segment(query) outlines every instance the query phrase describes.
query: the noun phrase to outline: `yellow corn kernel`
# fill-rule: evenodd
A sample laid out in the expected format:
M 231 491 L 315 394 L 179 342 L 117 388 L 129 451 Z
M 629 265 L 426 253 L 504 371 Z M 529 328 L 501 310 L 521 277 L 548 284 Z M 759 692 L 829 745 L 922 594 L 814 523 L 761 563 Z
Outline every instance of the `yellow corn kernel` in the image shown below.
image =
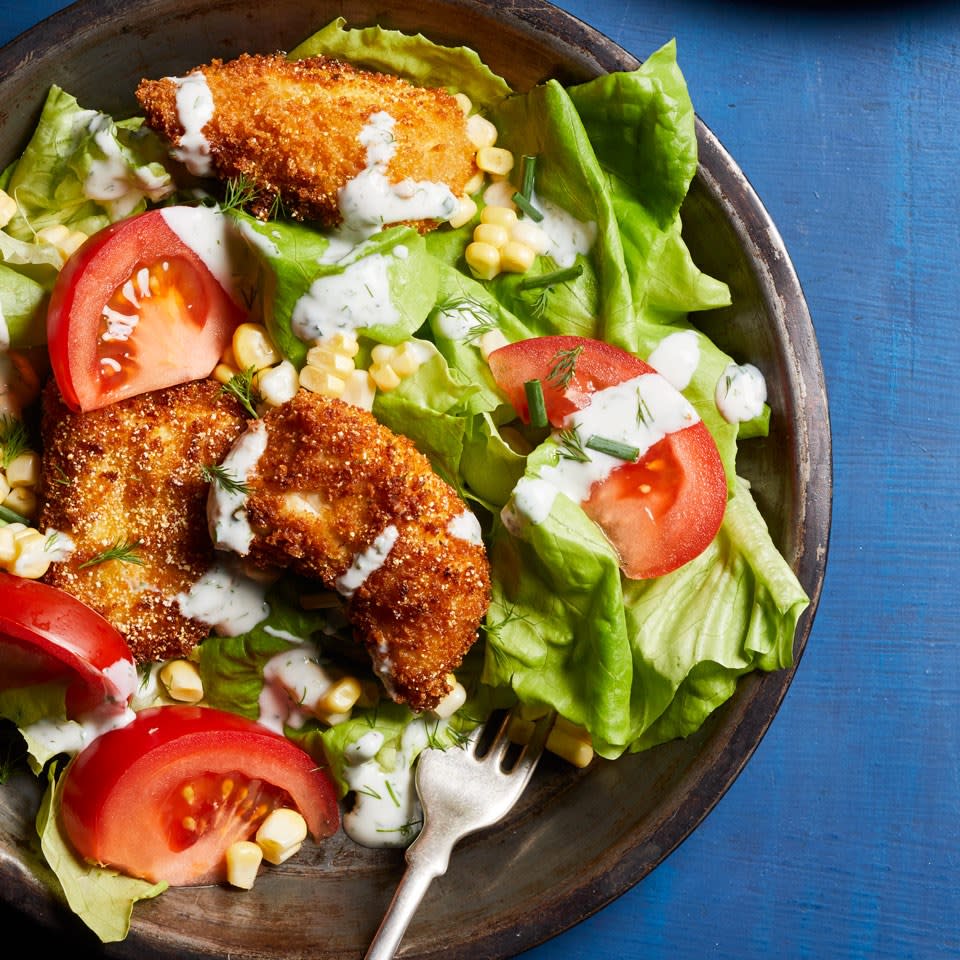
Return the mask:
M 9 483 L 7 481 L 4 473 L 0 470 L 0 502 L 1 504 L 9 493 L 11 488 Z
M 502 176 L 506 176 L 512 170 L 514 163 L 514 156 L 512 152 L 503 148 L 492 146 L 486 146 L 478 149 L 476 159 L 477 166 L 486 173 Z
M 376 384 L 367 370 L 357 369 L 347 378 L 345 387 L 341 399 L 356 406 L 369 411 L 372 409 L 376 392 Z
M 293 364 L 287 359 L 276 365 L 263 369 L 256 374 L 255 381 L 257 391 L 265 404 L 269 407 L 279 406 L 293 398 L 299 389 L 299 375 Z
M 306 358 L 306 364 L 315 367 L 319 370 L 329 372 L 339 377 L 343 378 L 353 370 L 355 366 L 352 357 L 336 350 L 322 342 L 308 350 Z
M 501 347 L 508 345 L 510 341 L 506 337 L 500 329 L 493 329 L 485 332 L 481 335 L 477 342 L 481 355 L 485 361 L 489 359 L 490 354 Z
M 454 94 L 454 99 L 466 117 L 469 116 L 473 105 L 469 96 L 459 91 L 458 93 Z
M 584 768 L 593 760 L 594 753 L 590 736 L 586 730 L 571 723 L 562 717 L 558 717 L 547 738 L 546 749 L 566 760 L 578 768 Z
M 549 247 L 549 239 L 544 230 L 530 220 L 517 220 L 510 230 L 511 239 L 524 244 L 532 249 L 538 254 L 544 254 Z
M 394 348 L 390 364 L 397 374 L 403 377 L 410 376 L 418 370 L 423 362 L 423 358 L 415 343 L 407 341 Z
M 33 451 L 23 451 L 11 461 L 6 470 L 6 481 L 12 487 L 33 487 L 38 483 L 40 475 L 40 466 L 41 460 L 39 454 Z
M 4 499 L 3 504 L 10 509 L 15 511 L 21 515 L 30 518 L 35 514 L 38 505 L 37 498 L 33 490 L 28 487 L 12 487 L 10 491 Z
M 372 365 L 383 365 L 391 363 L 395 353 L 395 349 L 394 345 L 378 343 L 371 349 L 371 355 Z
M 37 530 L 29 527 L 25 527 L 14 534 L 14 542 L 15 557 L 8 569 L 14 575 L 29 579 L 38 579 L 46 573 L 51 563 L 51 558 L 45 550 L 46 537 Z
M 15 200 L 8 194 L 4 191 L 0 190 L 0 229 L 6 227 L 17 211 L 17 205 Z
M 338 331 L 320 341 L 334 351 L 342 354 L 351 358 L 355 357 L 359 350 L 359 343 L 355 334 L 349 331 Z
M 307 835 L 307 826 L 305 820 L 298 811 L 288 808 L 278 808 L 270 813 L 259 827 L 256 834 L 256 843 L 261 849 L 266 860 L 274 864 L 280 864 L 298 852 Z
M 500 226 L 509 234 L 519 221 L 515 210 L 509 206 L 497 205 L 486 205 L 481 213 L 481 223 Z
M 494 124 L 486 118 L 477 113 L 467 118 L 466 129 L 467 137 L 478 152 L 483 149 L 491 149 L 497 141 L 498 131 Z
M 471 197 L 481 189 L 486 181 L 486 176 L 484 171 L 478 169 L 470 179 L 464 184 L 464 193 L 467 197 Z
M 369 374 L 375 383 L 378 389 L 384 392 L 388 392 L 394 389 L 402 382 L 400 377 L 391 365 L 387 364 L 373 364 L 369 369 Z
M 228 847 L 226 851 L 227 880 L 230 885 L 247 890 L 251 889 L 255 882 L 264 854 L 260 846 L 252 841 L 236 841 Z
M 202 700 L 204 694 L 202 682 L 198 669 L 192 662 L 181 659 L 166 662 L 160 671 L 160 679 L 171 698 L 177 701 L 188 703 L 196 703 Z
M 89 236 L 81 231 L 74 231 L 62 224 L 47 227 L 37 231 L 36 239 L 40 242 L 53 246 L 65 260 L 87 240 Z
M 466 689 L 456 679 L 455 675 L 451 674 L 446 678 L 451 685 L 451 690 L 432 711 L 439 719 L 447 719 L 459 710 L 466 701 L 467 697 Z
M 491 245 L 474 241 L 467 246 L 464 255 L 467 264 L 476 279 L 487 280 L 493 279 L 500 271 L 500 254 L 496 247 Z
M 345 380 L 311 365 L 307 365 L 302 368 L 299 374 L 299 380 L 300 386 L 312 392 L 331 397 L 340 397 L 344 392 L 346 384 Z
M 483 197 L 484 203 L 488 206 L 509 208 L 515 212 L 516 208 L 513 200 L 513 196 L 516 191 L 512 184 L 507 180 L 500 180 L 491 184 L 484 192 Z
M 17 547 L 16 534 L 22 530 L 27 529 L 23 524 L 16 522 L 9 524 L 0 526 L 0 565 L 7 567 L 15 561 L 17 554 Z
M 239 371 L 235 368 L 225 363 L 221 362 L 213 369 L 212 378 L 223 384 L 228 383 Z
M 473 234 L 473 239 L 475 242 L 488 244 L 500 250 L 510 240 L 510 235 L 507 228 L 500 224 L 489 222 L 482 222 L 475 227 Z
M 246 371 L 252 368 L 257 371 L 278 364 L 282 357 L 270 338 L 266 328 L 261 324 L 246 322 L 239 325 L 234 332 L 231 345 L 238 369 Z
M 348 713 L 358 701 L 362 691 L 360 683 L 355 677 L 347 675 L 341 678 L 330 685 L 316 702 L 315 708 L 318 712 L 327 714 Z
M 451 227 L 456 229 L 470 222 L 476 214 L 477 210 L 477 205 L 470 195 L 469 189 L 467 189 L 464 196 L 459 199 L 459 204 L 457 212 L 449 218 L 448 222 Z
M 532 265 L 536 257 L 534 250 L 524 244 L 511 239 L 501 250 L 501 269 L 508 272 L 519 273 L 527 272 Z

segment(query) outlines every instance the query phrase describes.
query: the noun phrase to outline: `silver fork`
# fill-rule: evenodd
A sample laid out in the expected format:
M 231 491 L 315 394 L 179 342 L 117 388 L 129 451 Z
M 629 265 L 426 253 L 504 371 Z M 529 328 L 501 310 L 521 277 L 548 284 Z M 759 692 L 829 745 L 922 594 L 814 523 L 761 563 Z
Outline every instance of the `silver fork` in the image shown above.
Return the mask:
M 507 713 L 488 746 L 479 753 L 485 739 L 483 726 L 474 731 L 463 748 L 425 749 L 417 760 L 416 785 L 423 810 L 424 824 L 420 834 L 405 853 L 407 867 L 364 960 L 389 960 L 394 957 L 409 924 L 432 881 L 446 872 L 453 847 L 463 837 L 495 824 L 511 810 L 528 783 L 542 753 L 553 718 L 552 714 L 538 721 L 529 742 L 523 746 L 515 761 L 506 763 L 510 744 L 508 733 L 511 715 Z

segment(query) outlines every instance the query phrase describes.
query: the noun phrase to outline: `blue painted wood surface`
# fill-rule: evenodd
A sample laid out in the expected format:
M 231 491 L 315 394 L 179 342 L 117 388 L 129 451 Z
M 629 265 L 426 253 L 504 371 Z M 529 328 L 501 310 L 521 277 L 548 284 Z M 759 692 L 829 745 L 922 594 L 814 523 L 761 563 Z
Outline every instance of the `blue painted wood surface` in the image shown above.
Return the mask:
M 935 958 L 960 956 L 960 649 L 957 608 L 960 592 L 960 437 L 956 379 L 960 370 L 960 239 L 957 166 L 960 155 L 960 9 L 951 4 L 827 5 L 817 9 L 719 0 L 564 0 L 559 4 L 642 58 L 673 36 L 697 111 L 743 168 L 780 229 L 804 287 L 820 343 L 831 404 L 835 462 L 834 522 L 826 584 L 809 645 L 786 701 L 750 764 L 704 823 L 651 876 L 591 919 L 524 955 L 525 960 L 678 960 L 780 958 Z M 60 0 L 0 0 L 0 42 L 65 5 Z

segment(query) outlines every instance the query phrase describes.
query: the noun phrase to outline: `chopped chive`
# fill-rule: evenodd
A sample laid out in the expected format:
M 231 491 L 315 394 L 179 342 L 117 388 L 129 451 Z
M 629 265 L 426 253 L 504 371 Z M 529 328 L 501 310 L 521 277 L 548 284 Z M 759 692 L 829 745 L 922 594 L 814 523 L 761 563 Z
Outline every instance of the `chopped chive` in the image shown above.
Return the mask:
M 522 159 L 522 176 L 521 193 L 524 198 L 529 201 L 533 195 L 537 158 L 536 156 L 524 155 Z
M 541 380 L 535 379 L 525 382 L 524 386 L 531 425 L 535 427 L 546 427 L 548 423 Z
M 28 527 L 30 523 L 28 518 L 7 507 L 0 505 L 0 521 L 4 524 L 20 523 Z
M 576 279 L 581 276 L 583 269 L 582 263 L 573 266 L 537 276 L 523 279 L 517 285 L 517 290 L 526 290 L 546 287 Z
M 585 446 L 598 452 L 604 453 L 628 462 L 634 462 L 639 458 L 640 452 L 639 448 L 608 438 L 592 434 L 586 441 Z
M 544 219 L 543 214 L 535 207 L 531 201 L 524 196 L 521 192 L 518 191 L 513 194 L 513 202 L 531 219 L 536 222 L 540 222 Z

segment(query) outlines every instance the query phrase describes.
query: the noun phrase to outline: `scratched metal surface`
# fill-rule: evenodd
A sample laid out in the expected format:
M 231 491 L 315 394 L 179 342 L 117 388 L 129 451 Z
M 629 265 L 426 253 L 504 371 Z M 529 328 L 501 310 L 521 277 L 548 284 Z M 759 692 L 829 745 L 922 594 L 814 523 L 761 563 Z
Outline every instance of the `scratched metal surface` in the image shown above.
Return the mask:
M 831 405 L 835 477 L 834 518 L 827 578 L 812 636 L 786 701 L 749 765 L 704 823 L 649 877 L 595 916 L 525 955 L 525 960 L 760 958 L 928 958 L 960 955 L 960 737 L 957 720 L 960 680 L 955 608 L 960 580 L 960 514 L 956 493 L 960 448 L 955 372 L 960 368 L 957 305 L 960 301 L 960 212 L 955 185 L 960 143 L 960 9 L 948 3 L 874 7 L 837 3 L 820 6 L 679 0 L 564 0 L 559 4 L 641 57 L 674 36 L 697 111 L 744 170 L 780 229 L 804 287 L 820 343 Z M 0 0 L 0 43 L 65 5 L 57 0 Z

